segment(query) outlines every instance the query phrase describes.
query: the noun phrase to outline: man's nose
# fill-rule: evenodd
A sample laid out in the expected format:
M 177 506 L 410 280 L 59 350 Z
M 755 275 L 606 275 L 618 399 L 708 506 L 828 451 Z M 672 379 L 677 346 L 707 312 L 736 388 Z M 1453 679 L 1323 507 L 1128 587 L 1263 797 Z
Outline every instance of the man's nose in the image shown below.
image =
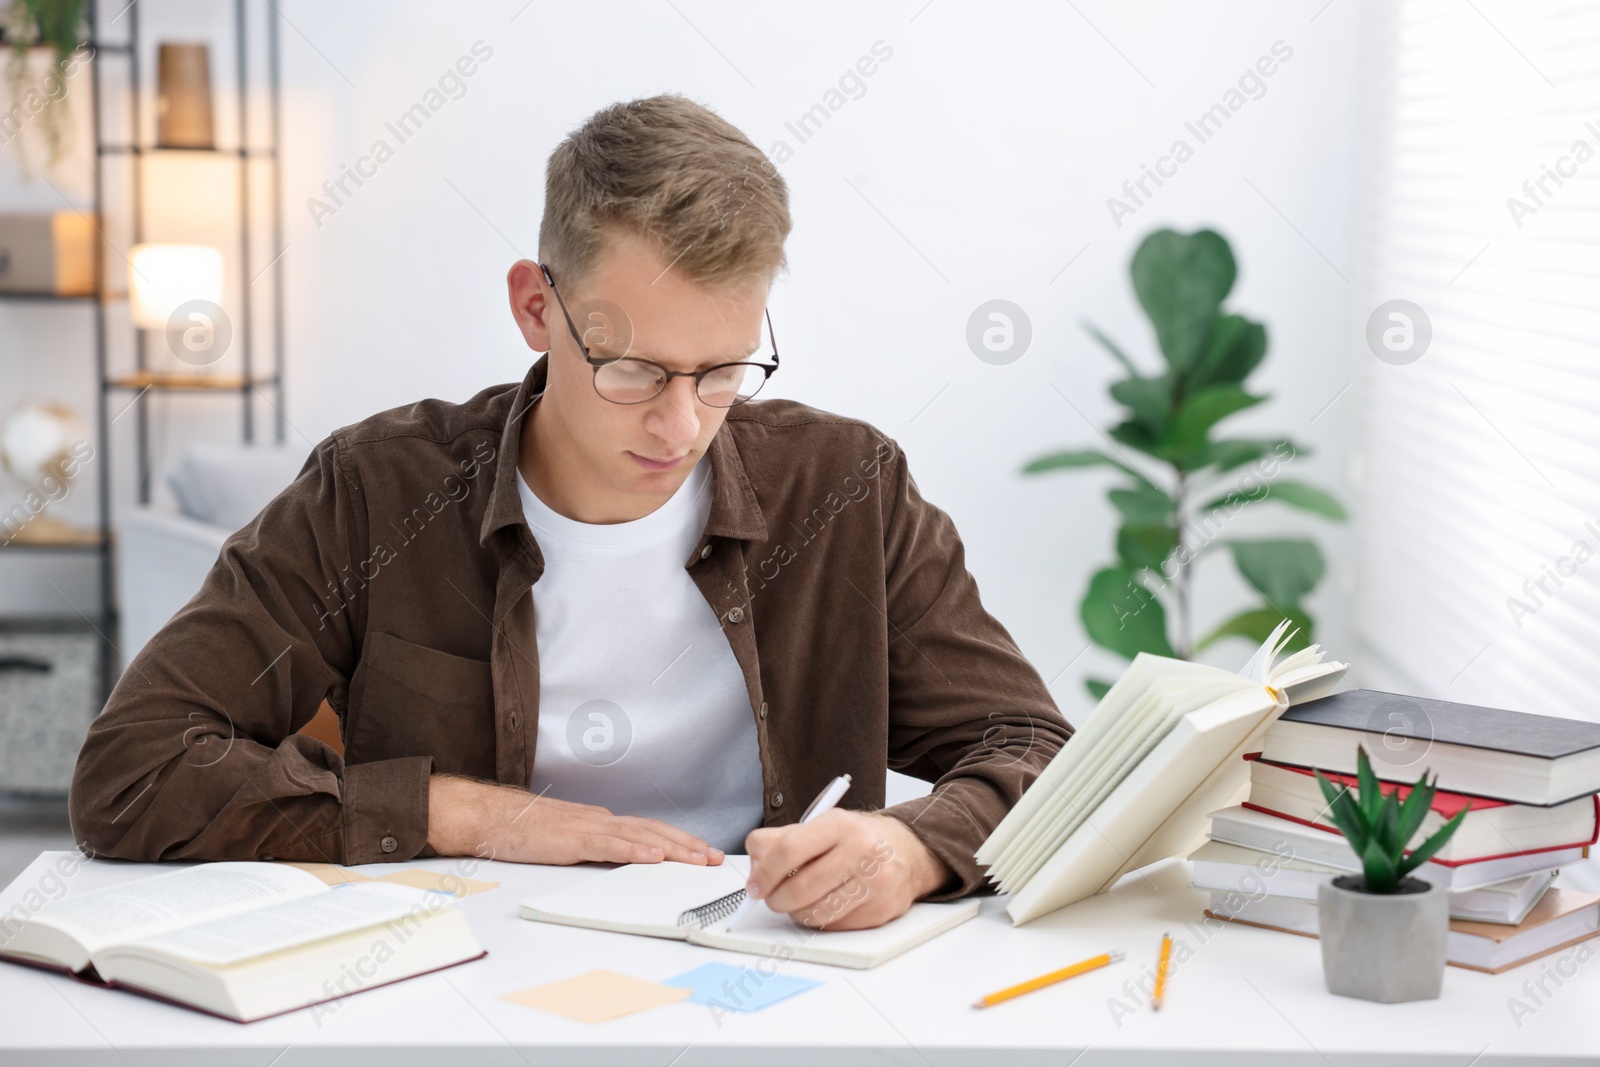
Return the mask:
M 662 413 L 662 425 L 659 432 L 664 439 L 676 442 L 688 442 L 698 437 L 701 429 L 698 400 L 695 381 L 690 377 L 678 377 L 670 380 L 659 398 L 659 409 Z

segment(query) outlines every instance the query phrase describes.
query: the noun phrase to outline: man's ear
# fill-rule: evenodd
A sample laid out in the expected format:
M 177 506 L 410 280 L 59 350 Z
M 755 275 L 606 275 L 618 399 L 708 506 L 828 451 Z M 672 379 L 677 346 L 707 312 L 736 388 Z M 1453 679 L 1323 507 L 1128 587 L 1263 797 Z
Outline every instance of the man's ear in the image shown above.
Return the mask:
M 547 311 L 553 306 L 543 275 L 537 264 L 523 258 L 512 265 L 507 274 L 508 296 L 513 317 L 525 341 L 532 350 L 541 353 L 548 352 L 551 347 L 551 333 L 546 318 Z

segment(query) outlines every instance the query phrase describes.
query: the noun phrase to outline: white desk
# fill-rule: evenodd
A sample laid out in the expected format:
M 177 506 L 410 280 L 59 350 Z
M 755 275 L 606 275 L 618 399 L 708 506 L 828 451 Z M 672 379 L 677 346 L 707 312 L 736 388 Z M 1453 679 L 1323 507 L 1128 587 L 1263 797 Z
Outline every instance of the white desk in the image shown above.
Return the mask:
M 0 1064 L 269 1065 L 604 1064 L 608 1065 L 849 1064 L 1035 1064 L 1053 1067 L 1174 1063 L 1236 1067 L 1294 1064 L 1431 1065 L 1458 1067 L 1600 1060 L 1600 944 L 1579 958 L 1577 948 L 1495 977 L 1448 967 L 1441 1000 L 1385 1006 L 1331 996 L 1323 986 L 1317 941 L 1238 926 L 1202 927 L 1203 894 L 1187 888 L 1187 864 L 1175 860 L 1135 877 L 1108 893 L 1016 930 L 1008 925 L 997 898 L 986 898 L 978 918 L 870 972 L 785 961 L 781 972 L 822 981 L 823 985 L 756 1013 L 715 1018 L 708 1007 L 683 1002 L 592 1026 L 499 1000 L 505 992 L 602 967 L 656 981 L 714 959 L 751 966 L 757 958 L 660 940 L 528 922 L 515 915 L 521 897 L 590 877 L 602 870 L 482 863 L 470 876 L 501 882 L 500 888 L 459 902 L 489 955 L 482 960 L 353 995 L 318 1020 L 309 1009 L 244 1025 L 30 968 L 0 962 Z M 1128 961 L 981 1012 L 968 1007 L 979 995 L 1111 948 L 1127 951 Z M 1164 1010 L 1136 1009 L 1123 987 L 1153 965 L 1162 931 L 1188 944 L 1194 955 L 1174 972 Z M 1583 959 L 1533 1014 L 1514 1019 L 1508 1004 L 1559 959 Z M 63 891 L 76 894 L 143 874 L 153 866 L 93 860 L 82 865 Z M 0 895 L 0 913 L 42 887 L 61 853 L 45 852 Z M 403 864 L 450 871 L 458 861 L 434 859 Z M 378 863 L 362 869 L 377 874 L 396 868 Z

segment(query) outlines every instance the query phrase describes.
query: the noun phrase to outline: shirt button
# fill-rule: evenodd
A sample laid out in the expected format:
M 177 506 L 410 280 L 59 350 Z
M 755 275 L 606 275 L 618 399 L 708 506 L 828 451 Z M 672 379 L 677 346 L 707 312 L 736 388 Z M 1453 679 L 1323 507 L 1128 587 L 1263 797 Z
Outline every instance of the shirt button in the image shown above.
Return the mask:
M 513 728 L 515 728 L 517 724 L 517 717 L 515 712 L 510 712 L 508 717 L 509 725 Z
M 764 719 L 767 717 L 768 707 L 767 703 L 763 701 L 758 710 L 758 717 Z
M 712 546 L 708 542 L 702 549 L 699 555 L 701 559 L 705 559 L 709 557 L 712 552 Z
M 783 803 L 783 794 L 780 792 L 775 792 L 771 798 L 771 805 L 775 808 L 781 807 Z
M 727 620 L 732 623 L 737 623 L 743 620 L 744 612 L 741 607 L 736 606 L 730 609 L 726 616 Z
M 398 843 L 395 837 L 391 836 L 386 836 L 381 839 L 380 846 L 383 852 L 390 853 L 397 849 Z

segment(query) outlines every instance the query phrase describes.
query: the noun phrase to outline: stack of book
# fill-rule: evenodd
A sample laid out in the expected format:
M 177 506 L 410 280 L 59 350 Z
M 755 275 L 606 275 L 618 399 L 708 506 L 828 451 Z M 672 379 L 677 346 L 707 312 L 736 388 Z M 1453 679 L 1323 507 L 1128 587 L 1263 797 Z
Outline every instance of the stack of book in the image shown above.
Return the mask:
M 1336 876 L 1361 871 L 1360 861 L 1337 830 L 1312 768 L 1337 785 L 1354 786 L 1358 747 L 1366 749 L 1377 777 L 1404 797 L 1424 773 L 1437 787 L 1431 812 L 1410 844 L 1415 848 L 1464 808 L 1469 813 L 1443 848 L 1412 874 L 1449 892 L 1451 923 L 1447 954 L 1451 964 L 1495 973 L 1600 934 L 1600 897 L 1551 887 L 1561 867 L 1584 858 L 1600 831 L 1600 724 L 1356 689 L 1291 707 L 1265 731 L 1260 751 L 1244 756 L 1249 768 L 1248 801 L 1211 813 L 1210 840 L 1191 854 L 1193 886 L 1210 891 L 1209 917 L 1316 937 L 1318 884 Z

